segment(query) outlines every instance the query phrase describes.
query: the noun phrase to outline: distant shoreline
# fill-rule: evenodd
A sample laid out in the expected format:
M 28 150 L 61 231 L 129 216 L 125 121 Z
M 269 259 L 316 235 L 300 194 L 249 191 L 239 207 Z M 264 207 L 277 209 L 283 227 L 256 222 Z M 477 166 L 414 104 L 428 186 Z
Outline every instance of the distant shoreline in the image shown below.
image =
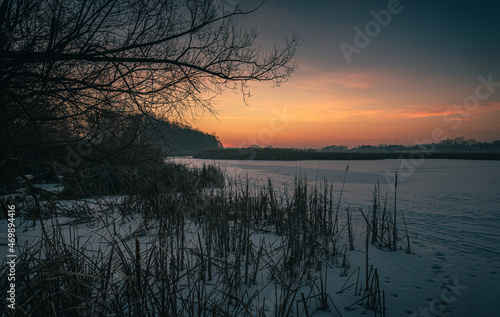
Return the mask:
M 251 148 L 235 149 L 231 148 L 229 149 L 217 149 L 204 151 L 192 156 L 195 158 L 206 159 L 237 160 L 279 160 L 283 161 L 302 160 L 373 160 L 396 159 L 412 159 L 416 160 L 425 159 L 450 159 L 473 160 L 500 160 L 500 153 L 462 152 L 403 152 L 381 153 L 343 152 L 324 152 L 307 150 L 291 149 L 261 148 Z

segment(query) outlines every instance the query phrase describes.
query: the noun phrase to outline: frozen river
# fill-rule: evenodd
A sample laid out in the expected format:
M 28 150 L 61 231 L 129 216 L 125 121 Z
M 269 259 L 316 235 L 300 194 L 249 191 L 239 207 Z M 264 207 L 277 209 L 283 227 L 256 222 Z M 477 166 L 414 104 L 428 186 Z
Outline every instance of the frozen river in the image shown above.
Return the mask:
M 295 176 L 305 177 L 312 186 L 317 181 L 327 180 L 333 187 L 338 200 L 345 175 L 341 208 L 349 206 L 354 211 L 362 210 L 369 211 L 372 203 L 374 187 L 379 181 L 381 188 L 381 197 L 387 196 L 388 203 L 394 204 L 394 174 L 400 167 L 397 191 L 397 209 L 404 212 L 412 243 L 412 251 L 418 259 L 415 265 L 424 267 L 420 270 L 409 268 L 394 271 L 393 285 L 394 289 L 416 288 L 406 292 L 415 307 L 407 311 L 409 316 L 434 298 L 439 298 L 441 280 L 457 278 L 466 288 L 455 300 L 452 316 L 492 316 L 496 314 L 496 300 L 500 286 L 500 161 L 427 160 L 412 165 L 398 160 L 346 161 L 259 161 L 213 160 L 208 162 L 217 164 L 231 177 L 244 180 L 248 176 L 251 184 L 258 186 L 265 184 L 270 177 L 275 187 L 282 183 L 292 187 Z M 200 167 L 206 161 L 191 158 L 177 158 L 173 159 Z M 352 216 L 361 221 L 360 212 Z M 413 259 L 403 265 L 412 265 Z M 408 309 L 407 303 L 400 308 Z M 388 263 L 387 269 L 394 270 Z M 346 175 L 347 164 L 349 168 Z

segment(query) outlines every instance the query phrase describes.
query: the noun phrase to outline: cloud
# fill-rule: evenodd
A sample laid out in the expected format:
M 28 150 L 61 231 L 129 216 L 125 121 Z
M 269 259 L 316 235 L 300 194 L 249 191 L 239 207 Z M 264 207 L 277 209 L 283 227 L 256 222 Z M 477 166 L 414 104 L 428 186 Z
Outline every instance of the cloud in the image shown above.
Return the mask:
M 299 72 L 294 79 L 290 80 L 289 84 L 298 89 L 317 90 L 332 90 L 349 88 L 350 89 L 374 89 L 389 86 L 395 86 L 399 84 L 403 75 L 396 71 L 384 70 L 349 71 L 330 71 L 326 72 L 318 66 L 308 65 L 301 65 Z
M 483 114 L 496 112 L 500 112 L 500 102 L 484 101 L 473 111 L 467 111 L 459 104 L 450 104 L 446 103 L 417 105 L 412 106 L 401 109 L 393 110 L 392 116 L 411 119 L 418 118 L 439 117 L 445 115 L 463 114 L 463 117 L 476 114 Z

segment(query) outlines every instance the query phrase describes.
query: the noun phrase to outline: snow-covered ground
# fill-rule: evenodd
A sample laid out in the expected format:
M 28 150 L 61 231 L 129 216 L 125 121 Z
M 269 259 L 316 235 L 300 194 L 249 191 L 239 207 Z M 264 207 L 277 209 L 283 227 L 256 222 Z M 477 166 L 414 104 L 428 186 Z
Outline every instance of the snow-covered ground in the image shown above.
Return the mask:
M 403 251 L 393 252 L 370 247 L 369 260 L 378 270 L 381 286 L 386 295 L 387 316 L 498 316 L 497 300 L 500 287 L 500 179 L 500 161 L 427 160 L 415 168 L 410 169 L 397 160 L 363 161 L 222 161 L 214 162 L 225 170 L 228 176 L 243 182 L 248 177 L 251 184 L 257 187 L 265 184 L 270 176 L 277 190 L 285 188 L 281 184 L 287 184 L 292 187 L 295 176 L 305 177 L 312 187 L 316 181 L 326 180 L 334 185 L 335 199 L 339 199 L 342 188 L 341 211 L 350 206 L 355 228 L 355 249 L 349 253 L 350 274 L 359 266 L 363 271 L 365 258 L 364 237 L 365 228 L 360 208 L 369 213 L 371 209 L 374 187 L 379 181 L 382 195 L 392 207 L 397 193 L 397 209 L 405 214 L 411 241 L 411 255 Z M 128 219 L 119 218 L 103 221 L 100 229 L 86 223 L 66 225 L 68 236 L 80 235 L 92 249 L 109 248 L 105 240 L 111 241 L 117 233 L 125 237 L 144 227 L 139 217 L 131 215 Z M 336 294 L 347 279 L 340 276 L 340 268 L 330 267 L 328 275 L 327 292 L 333 296 L 343 316 L 360 316 L 365 309 L 359 308 L 350 312 L 343 309 L 360 298 L 353 296 L 353 287 L 341 295 Z M 20 246 L 27 242 L 37 241 L 40 227 L 29 228 L 30 222 L 24 222 L 17 232 Z M 261 294 L 269 300 L 267 315 L 272 313 L 275 286 L 270 286 Z M 251 238 L 257 246 L 263 236 L 268 241 L 280 239 L 272 234 L 254 233 Z M 174 160 L 201 167 L 205 161 L 189 158 L 175 158 Z M 7 251 L 5 236 L 0 241 L 0 257 L 4 258 Z M 399 166 L 399 174 L 397 192 L 393 188 L 394 174 Z M 316 311 L 315 316 L 328 316 L 335 315 L 333 311 Z M 62 224 L 72 222 L 71 218 L 59 217 L 56 221 Z M 141 244 L 147 248 L 149 238 L 147 234 L 141 238 Z M 6 233 L 6 222 L 2 219 L 0 226 Z M 266 284 L 266 278 L 262 275 L 261 285 Z
M 404 212 L 411 240 L 411 254 L 378 250 L 374 248 L 370 255 L 370 262 L 378 267 L 389 310 L 386 316 L 498 316 L 498 299 L 500 281 L 500 161 L 426 160 L 410 166 L 398 160 L 363 161 L 247 161 L 221 160 L 214 162 L 225 170 L 229 176 L 247 178 L 257 186 L 266 182 L 268 177 L 278 182 L 291 183 L 296 175 L 304 176 L 313 184 L 316 180 L 333 182 L 336 193 L 340 193 L 347 165 L 349 165 L 342 197 L 342 207 L 350 206 L 358 227 L 363 225 L 361 214 L 356 212 L 360 207 L 367 212 L 372 204 L 374 185 L 380 182 L 382 197 L 386 194 L 388 203 L 393 204 L 395 195 L 392 184 L 396 170 L 400 168 L 397 191 L 397 208 Z M 359 240 L 356 249 L 350 253 L 351 267 L 363 266 L 364 253 Z M 201 166 L 205 161 L 191 158 L 175 158 L 174 161 Z M 356 316 L 359 312 L 351 312 Z

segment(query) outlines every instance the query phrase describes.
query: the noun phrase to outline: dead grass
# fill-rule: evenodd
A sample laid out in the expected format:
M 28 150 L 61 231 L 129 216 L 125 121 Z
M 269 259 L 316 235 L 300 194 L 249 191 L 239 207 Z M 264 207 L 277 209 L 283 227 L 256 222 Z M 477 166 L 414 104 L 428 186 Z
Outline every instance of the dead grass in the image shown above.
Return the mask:
M 92 203 L 80 204 L 72 217 L 89 220 L 63 225 L 54 220 L 46 221 L 47 233 L 23 249 L 18 261 L 16 311 L 6 311 L 6 307 L 0 307 L 0 315 L 61 316 L 311 316 L 318 310 L 329 310 L 335 315 L 359 305 L 381 315 L 385 312 L 384 292 L 380 288 L 377 269 L 367 262 L 365 281 L 361 281 L 359 267 L 352 271 L 345 284 L 333 286 L 342 293 L 355 287 L 354 295 L 361 298 L 348 307 L 339 309 L 335 303 L 337 294 L 330 291 L 328 272 L 335 268 L 347 277 L 350 267 L 346 250 L 354 248 L 351 211 L 339 212 L 341 201 L 336 199 L 332 186 L 326 182 L 312 186 L 305 180 L 297 178 L 289 190 L 276 191 L 270 179 L 266 187 L 253 192 L 248 179 L 227 180 L 224 188 L 181 190 L 160 186 L 163 175 L 158 175 L 158 181 L 134 190 L 120 200 L 95 199 Z M 391 238 L 395 226 L 386 202 L 382 206 L 376 186 L 371 220 L 365 215 L 367 253 L 369 240 L 380 247 L 391 247 L 394 242 Z M 77 228 L 90 227 L 97 238 L 92 240 L 78 235 Z M 206 167 L 203 173 L 217 175 L 216 171 Z M 3 278 L 2 291 L 8 286 Z

